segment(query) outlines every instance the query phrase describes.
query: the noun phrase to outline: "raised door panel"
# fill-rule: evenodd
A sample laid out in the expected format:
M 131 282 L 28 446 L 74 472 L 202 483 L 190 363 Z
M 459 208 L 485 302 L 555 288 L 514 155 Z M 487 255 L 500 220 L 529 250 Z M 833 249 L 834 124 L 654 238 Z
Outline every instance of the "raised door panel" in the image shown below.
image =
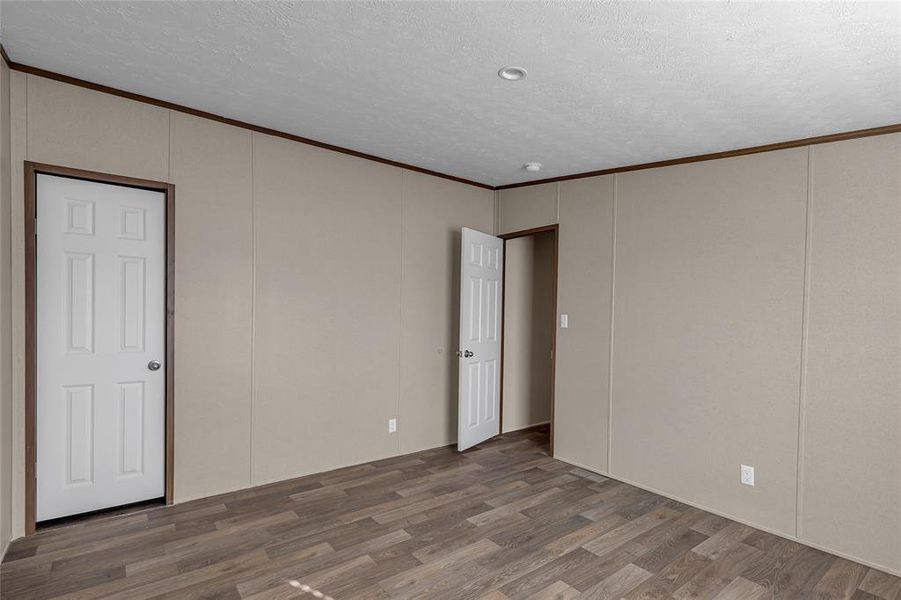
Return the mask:
M 146 429 L 145 404 L 145 382 L 139 381 L 119 384 L 118 421 L 118 466 L 117 477 L 130 477 L 144 475 L 144 433 Z
M 65 348 L 68 353 L 89 353 L 93 352 L 95 306 L 94 301 L 94 254 L 66 252 L 65 257 L 66 270 L 64 276 L 65 321 L 64 325 L 65 333 Z
M 93 479 L 95 446 L 94 431 L 94 385 L 73 385 L 63 387 L 62 390 L 65 395 L 65 481 L 68 486 L 76 485 L 81 486 L 93 484 Z
M 146 299 L 146 279 L 145 258 L 141 257 L 117 256 L 118 269 L 117 303 L 116 301 L 119 350 L 123 352 L 139 352 L 144 350 Z

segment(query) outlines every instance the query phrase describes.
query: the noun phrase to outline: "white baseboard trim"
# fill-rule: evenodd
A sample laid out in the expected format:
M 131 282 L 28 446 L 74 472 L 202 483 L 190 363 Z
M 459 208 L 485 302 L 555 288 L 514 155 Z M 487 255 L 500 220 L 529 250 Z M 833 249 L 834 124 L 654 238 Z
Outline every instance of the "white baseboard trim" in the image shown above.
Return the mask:
M 703 505 L 694 501 L 689 500 L 622 477 L 613 475 L 601 470 L 555 454 L 554 458 L 577 467 L 656 494 L 664 497 L 731 520 L 798 543 L 820 551 L 876 569 L 892 575 L 901 577 L 901 571 L 845 553 L 773 529 L 750 521 Z

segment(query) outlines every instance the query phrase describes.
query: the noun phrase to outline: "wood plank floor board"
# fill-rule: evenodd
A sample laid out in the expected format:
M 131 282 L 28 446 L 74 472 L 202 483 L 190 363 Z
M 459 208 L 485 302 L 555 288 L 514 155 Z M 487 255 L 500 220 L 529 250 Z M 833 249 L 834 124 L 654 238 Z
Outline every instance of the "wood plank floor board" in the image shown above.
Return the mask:
M 684 553 L 665 567 L 661 571 L 638 586 L 624 596 L 628 600 L 645 600 L 670 599 L 673 592 L 685 585 L 710 565 L 711 561 L 705 557 L 694 553 L 689 550 Z
M 570 572 L 566 577 L 566 582 L 584 593 L 606 579 L 612 576 L 626 566 L 634 563 L 636 559 L 646 553 L 649 549 L 634 541 L 621 546 L 620 551 L 608 553 L 594 560 L 592 569 L 588 570 Z
M 531 596 L 531 600 L 572 600 L 580 597 L 580 592 L 562 581 L 558 580 L 539 591 Z
M 611 600 L 620 598 L 653 575 L 630 562 L 617 571 L 585 591 L 580 597 L 586 600 Z
M 901 578 L 895 577 L 873 569 L 870 569 L 859 587 L 863 591 L 869 593 L 885 600 L 895 600 L 901 597 Z
M 534 549 L 530 547 L 522 547 L 511 549 L 504 549 L 478 564 L 482 572 L 482 577 L 464 582 L 447 595 L 446 600 L 466 600 L 477 597 L 490 591 L 496 591 L 500 594 L 500 588 L 518 579 L 524 575 L 532 572 L 553 561 L 556 557 L 541 549 Z
M 658 573 L 689 551 L 704 539 L 703 535 L 688 528 L 676 528 L 668 531 L 666 536 L 660 539 L 658 544 L 653 544 L 651 540 L 644 540 L 640 539 L 636 540 L 649 547 L 649 551 L 636 559 L 635 564 L 647 571 L 653 573 Z
M 705 600 L 712 598 L 731 583 L 741 572 L 745 563 L 760 555 L 761 551 L 746 545 L 739 543 L 731 547 L 716 560 L 710 560 L 710 564 L 671 595 L 676 600 Z
M 0 599 L 213 598 L 220 600 L 315 598 L 338 600 L 393 600 L 398 599 L 485 600 L 625 598 L 629 600 L 786 600 L 794 598 L 873 600 L 901 600 L 901 579 L 804 546 L 548 457 L 548 434 L 546 428 L 506 434 L 461 454 L 450 448 L 437 448 L 171 506 L 145 505 L 58 523 L 11 544 L 0 570 Z
M 570 585 L 571 574 L 582 572 L 597 572 L 602 559 L 580 547 L 572 552 L 558 557 L 538 568 L 524 574 L 515 580 L 503 586 L 500 590 L 510 598 L 527 598 L 532 594 L 558 580 L 562 580 Z
M 713 600 L 764 600 L 768 594 L 766 589 L 748 580 L 741 577 L 737 577 L 731 582 L 719 593 L 715 596 Z

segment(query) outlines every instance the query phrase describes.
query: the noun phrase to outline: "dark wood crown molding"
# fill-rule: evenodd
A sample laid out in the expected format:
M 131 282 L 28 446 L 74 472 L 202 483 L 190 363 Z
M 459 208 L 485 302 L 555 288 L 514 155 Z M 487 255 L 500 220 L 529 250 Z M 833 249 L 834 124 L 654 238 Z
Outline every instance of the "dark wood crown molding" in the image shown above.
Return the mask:
M 611 168 L 543 179 L 496 186 L 494 190 L 502 190 L 612 174 L 685 164 L 741 156 L 839 141 L 901 132 L 901 124 L 894 124 L 885 126 L 831 134 L 750 147 L 739 149 L 672 159 L 648 163 Z
M 315 140 L 196 109 L 170 102 L 138 94 L 19 63 L 9 60 L 4 50 L 2 54 L 10 69 L 100 92 L 204 118 L 267 135 L 278 137 L 332 151 L 372 161 L 490 190 L 495 188 L 490 185 L 392 160 Z
M 578 173 L 567 175 L 495 186 L 415 166 L 268 128 L 162 100 L 95 83 L 12 61 L 0 43 L 0 54 L 10 69 L 164 108 L 212 120 L 257 132 L 409 170 L 490 190 L 504 190 L 591 177 L 734 157 L 806 146 L 901 132 L 901 123 L 780 142 L 732 150 Z
M 9 57 L 5 49 L 1 43 L 0 46 L 0 58 L 8 65 L 6 66 L 11 66 L 12 62 Z

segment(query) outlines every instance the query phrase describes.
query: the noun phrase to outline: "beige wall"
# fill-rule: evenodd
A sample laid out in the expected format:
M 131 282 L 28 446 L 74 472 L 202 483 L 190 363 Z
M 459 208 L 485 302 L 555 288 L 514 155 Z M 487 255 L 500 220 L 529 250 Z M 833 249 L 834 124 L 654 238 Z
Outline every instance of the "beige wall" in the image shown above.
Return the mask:
M 554 452 L 557 457 L 601 472 L 607 472 L 609 411 L 609 368 L 611 320 L 615 179 L 612 175 L 598 178 L 567 181 L 560 184 L 558 283 L 558 313 L 568 315 L 569 325 L 567 329 L 557 328 L 557 352 L 555 385 Z
M 498 213 L 497 234 L 502 234 L 520 231 L 555 223 L 557 219 L 557 191 L 559 186 L 555 183 L 551 183 L 499 191 L 497 195 L 498 207 Z
M 556 237 L 553 231 L 506 240 L 505 249 L 504 278 L 504 298 L 502 432 L 514 431 L 549 421 L 553 380 L 552 355 L 555 329 L 554 294 L 554 260 Z
M 488 233 L 492 232 L 494 219 L 493 192 L 404 170 L 403 223 L 400 371 L 400 401 L 398 413 L 401 422 L 417 423 L 417 427 L 407 427 L 400 439 L 400 452 L 411 452 L 456 441 L 458 368 L 456 353 L 459 343 L 459 297 L 461 229 L 466 226 Z
M 252 132 L 184 114 L 172 112 L 169 143 L 170 181 L 175 184 L 176 216 L 175 348 L 176 446 L 175 492 L 179 501 L 248 486 L 250 475 L 252 349 L 251 344 L 253 293 Z
M 617 175 L 616 268 L 614 301 L 612 473 L 778 532 L 794 535 L 801 313 L 803 288 L 806 193 L 806 149 L 791 150 Z M 757 487 L 740 485 L 740 464 L 755 466 Z
M 570 314 L 570 329 L 557 329 L 556 455 L 563 459 L 895 573 L 901 573 L 901 219 L 898 165 L 901 160 L 901 134 L 552 184 L 558 190 L 521 188 L 504 191 L 497 222 L 533 227 L 555 223 L 558 216 L 537 209 L 559 195 L 560 250 L 558 312 Z M 739 464 L 756 467 L 756 487 L 739 484 Z M 613 354 L 609 354 L 610 327 L 613 331 Z
M 11 290 L 12 286 L 11 269 L 10 132 L 9 107 L 10 71 L 5 62 L 0 59 L 0 561 L 5 552 L 12 533 L 12 371 Z
M 397 436 L 387 434 L 387 421 L 396 411 L 398 395 L 401 264 L 401 212 L 402 172 L 398 169 L 275 138 L 254 136 L 255 317 L 254 336 L 254 433 L 252 444 L 254 483 L 263 483 L 391 455 L 398 452 Z
M 901 134 L 811 147 L 812 177 L 810 236 L 809 299 L 801 473 L 800 534 L 806 540 L 901 571 Z
M 175 496 L 180 501 L 455 441 L 456 395 L 447 383 L 455 381 L 459 227 L 466 226 L 489 232 L 494 229 L 494 192 L 284 140 L 14 71 L 11 84 L 12 197 L 22 199 L 22 162 L 28 160 L 170 182 L 176 185 L 176 441 Z M 13 416 L 12 534 L 23 534 L 24 470 L 23 251 L 21 202 L 12 202 Z M 399 417 L 398 433 L 387 433 L 387 419 Z

